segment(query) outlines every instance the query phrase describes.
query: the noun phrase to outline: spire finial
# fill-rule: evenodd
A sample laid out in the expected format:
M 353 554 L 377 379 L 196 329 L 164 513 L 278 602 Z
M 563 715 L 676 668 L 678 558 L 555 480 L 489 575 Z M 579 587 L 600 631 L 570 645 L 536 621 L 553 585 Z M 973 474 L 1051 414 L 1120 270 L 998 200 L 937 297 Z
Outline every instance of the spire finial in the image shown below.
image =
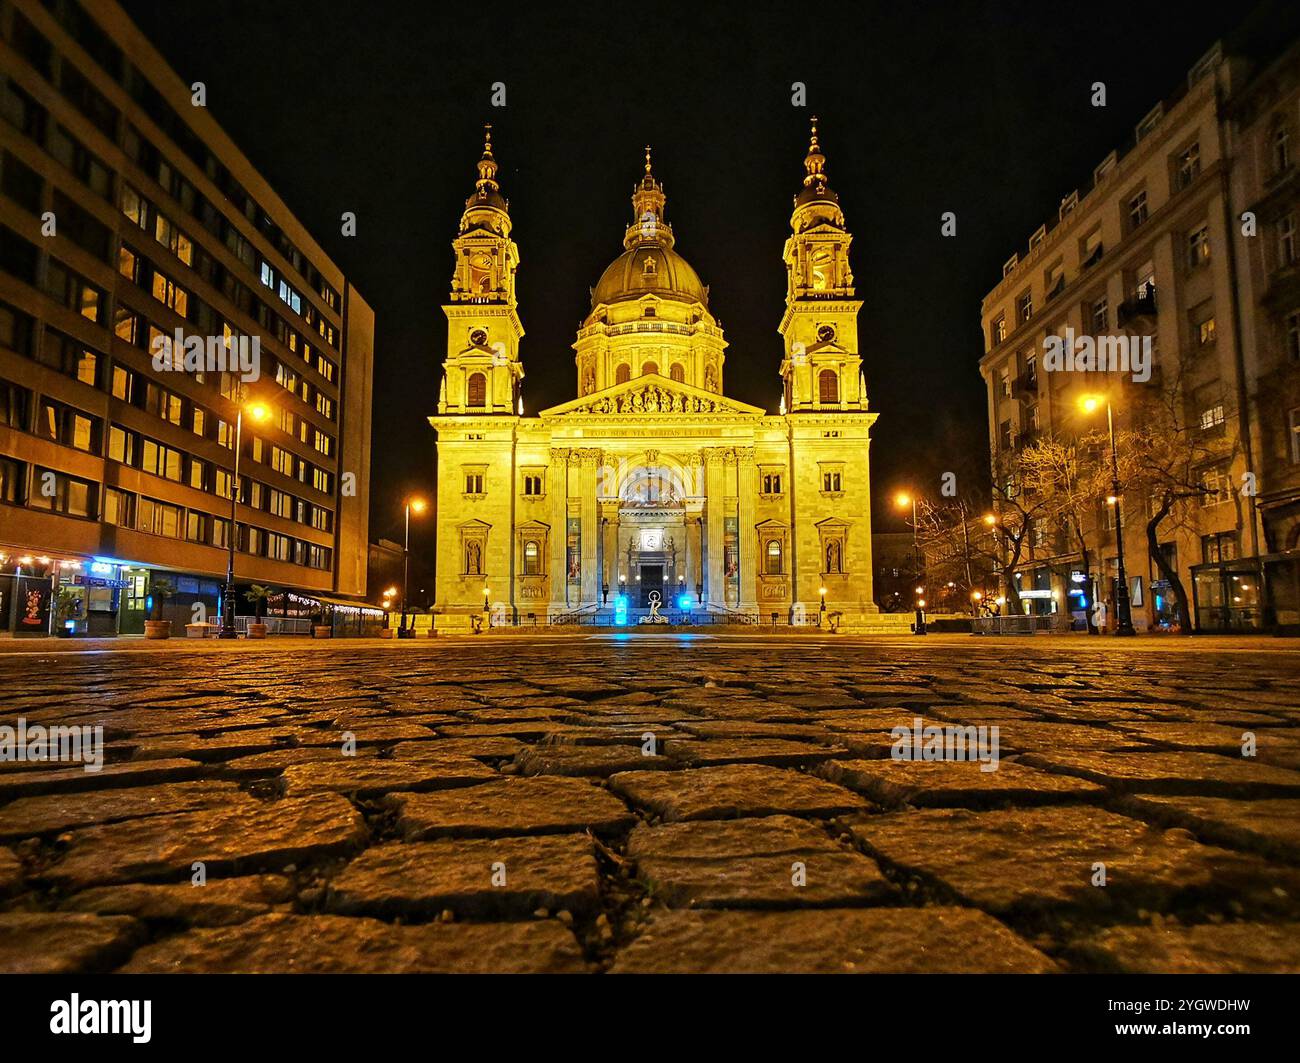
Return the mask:
M 484 146 L 483 153 L 477 165 L 479 177 L 476 183 L 477 195 L 481 198 L 485 198 L 491 193 L 497 192 L 500 188 L 495 179 L 498 167 L 492 151 L 491 138 L 492 125 L 489 123 L 484 125 Z
M 645 148 L 645 171 L 648 176 L 652 170 L 651 161 L 651 147 L 648 143 Z
M 487 157 L 491 155 L 491 133 L 492 127 L 490 123 L 486 123 L 484 126 L 484 132 L 485 138 L 484 153 Z
M 813 116 L 811 120 L 811 130 L 809 151 L 805 159 L 805 165 L 806 175 L 803 182 L 805 186 L 816 185 L 819 192 L 826 186 L 826 179 L 824 171 L 825 158 L 820 149 L 818 134 L 818 116 Z

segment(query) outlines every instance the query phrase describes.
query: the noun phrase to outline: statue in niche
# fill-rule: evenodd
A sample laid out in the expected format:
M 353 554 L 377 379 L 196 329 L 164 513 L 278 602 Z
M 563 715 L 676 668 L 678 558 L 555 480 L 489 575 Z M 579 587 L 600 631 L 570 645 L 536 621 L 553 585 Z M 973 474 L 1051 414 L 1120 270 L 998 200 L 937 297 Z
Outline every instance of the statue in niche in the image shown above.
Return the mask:
M 589 364 L 584 368 L 582 394 L 589 394 L 595 390 L 595 374 L 592 366 Z
M 831 540 L 826 547 L 826 566 L 825 571 L 828 573 L 839 573 L 842 571 L 841 564 L 841 548 L 838 540 Z
M 659 399 L 657 389 L 648 389 L 646 393 L 646 400 L 645 407 L 647 412 L 657 413 L 659 409 Z
M 711 364 L 706 367 L 705 376 L 705 390 L 710 391 L 715 391 L 715 375 L 714 368 Z
M 466 547 L 466 573 L 469 575 L 482 575 L 481 560 L 481 546 L 477 541 L 471 540 Z

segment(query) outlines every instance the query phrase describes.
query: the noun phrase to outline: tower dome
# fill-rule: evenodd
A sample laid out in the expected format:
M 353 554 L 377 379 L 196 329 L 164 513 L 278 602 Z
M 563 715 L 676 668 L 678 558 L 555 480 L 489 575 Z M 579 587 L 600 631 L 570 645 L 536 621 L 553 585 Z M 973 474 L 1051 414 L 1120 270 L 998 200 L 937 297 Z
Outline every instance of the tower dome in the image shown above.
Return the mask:
M 592 307 L 640 298 L 647 294 L 679 302 L 698 303 L 707 308 L 708 290 L 694 269 L 674 248 L 675 239 L 671 227 L 664 219 L 665 196 L 662 184 L 653 176 L 650 149 L 647 145 L 644 176 L 635 187 L 632 198 L 634 219 L 625 232 L 624 243 L 625 251 L 606 268 L 592 291 Z

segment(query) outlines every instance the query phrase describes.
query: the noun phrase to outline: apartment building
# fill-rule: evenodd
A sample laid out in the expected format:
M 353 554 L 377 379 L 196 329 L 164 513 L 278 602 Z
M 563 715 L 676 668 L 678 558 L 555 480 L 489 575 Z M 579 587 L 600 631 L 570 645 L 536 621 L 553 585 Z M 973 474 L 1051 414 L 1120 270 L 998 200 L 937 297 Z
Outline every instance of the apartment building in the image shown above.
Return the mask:
M 1295 42 L 1278 57 L 1260 69 L 1225 104 L 1234 161 L 1230 184 L 1240 228 L 1247 227 L 1252 235 L 1237 238 L 1245 375 L 1250 394 L 1252 450 L 1257 455 L 1262 545 L 1259 558 L 1226 559 L 1197 571 L 1202 599 L 1229 597 L 1221 588 L 1241 583 L 1244 577 L 1260 577 L 1266 594 L 1266 623 L 1280 630 L 1300 631 L 1300 194 L 1300 42 Z
M 233 533 L 236 584 L 262 583 L 277 589 L 277 608 L 290 615 L 365 595 L 374 316 L 372 310 L 177 75 L 115 3 L 68 0 L 0 0 L 0 578 L 0 633 L 137 633 L 154 590 L 171 584 L 164 615 L 180 621 L 215 615 Z M 238 483 L 234 483 L 236 411 L 255 402 L 265 420 L 243 419 Z M 232 530 L 231 491 L 238 503 Z
M 1056 218 L 1031 235 L 1027 250 L 1004 263 L 1001 280 L 982 302 L 985 353 L 979 367 L 985 381 L 994 469 L 1015 469 L 1016 455 L 1038 438 L 1077 439 L 1106 426 L 1105 410 L 1086 416 L 1079 401 L 1087 393 L 1108 396 L 1118 432 L 1142 417 L 1144 403 L 1163 400 L 1171 389 L 1191 429 L 1216 442 L 1217 460 L 1196 471 L 1207 491 L 1191 518 L 1163 527 L 1160 547 L 1190 590 L 1195 564 L 1257 554 L 1260 540 L 1256 501 L 1241 491 L 1242 474 L 1254 468 L 1247 424 L 1250 408 L 1241 371 L 1242 351 L 1230 233 L 1235 231 L 1229 193 L 1230 150 L 1218 107 L 1244 75 L 1243 66 L 1216 46 L 1189 71 L 1185 83 L 1142 118 L 1124 152 L 1114 151 L 1097 165 L 1087 188 L 1063 197 Z M 1017 589 L 1027 612 L 1071 611 L 1081 623 L 1093 593 L 1113 599 L 1119 578 L 1114 506 L 1101 496 L 1080 522 L 1090 556 L 1084 559 L 1074 530 L 1041 522 L 1034 527 L 1017 574 Z M 1145 534 L 1149 500 L 1129 495 L 1122 499 L 1124 548 L 1134 624 L 1141 631 L 1174 621 L 1168 586 L 1149 555 Z M 1152 371 L 1067 369 L 1044 357 L 1052 344 L 1072 337 L 1150 338 Z M 1257 601 L 1239 602 L 1235 617 L 1216 616 L 1217 626 L 1258 622 Z

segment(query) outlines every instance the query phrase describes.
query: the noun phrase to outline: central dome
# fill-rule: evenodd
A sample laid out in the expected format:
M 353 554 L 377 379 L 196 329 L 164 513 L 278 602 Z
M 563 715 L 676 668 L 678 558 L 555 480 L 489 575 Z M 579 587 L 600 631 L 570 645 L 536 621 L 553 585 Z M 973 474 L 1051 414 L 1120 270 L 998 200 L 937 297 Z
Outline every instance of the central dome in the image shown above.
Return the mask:
M 657 243 L 642 243 L 624 252 L 607 267 L 592 292 L 592 306 L 635 299 L 650 293 L 671 300 L 699 303 L 707 307 L 707 291 L 693 267 L 676 251 Z

